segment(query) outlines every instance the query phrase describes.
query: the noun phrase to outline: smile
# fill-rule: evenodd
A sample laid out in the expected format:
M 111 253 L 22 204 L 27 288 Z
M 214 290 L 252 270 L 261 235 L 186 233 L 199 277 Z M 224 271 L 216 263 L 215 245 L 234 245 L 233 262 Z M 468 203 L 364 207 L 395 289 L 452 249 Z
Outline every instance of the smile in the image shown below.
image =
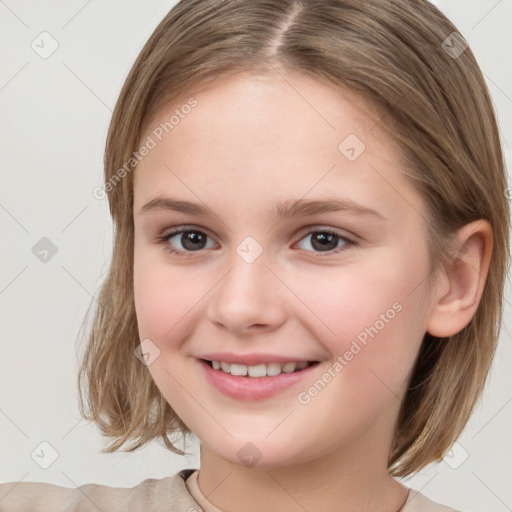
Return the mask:
M 318 361 L 312 362 L 306 362 L 270 363 L 251 366 L 201 359 L 196 359 L 206 379 L 214 389 L 231 398 L 242 400 L 262 400 L 275 395 L 307 378 L 313 379 L 312 375 L 320 364 Z
M 275 362 L 250 366 L 241 364 L 232 364 L 222 361 L 212 361 L 204 360 L 215 370 L 219 370 L 237 376 L 261 377 L 270 376 L 276 376 L 282 373 L 291 373 L 302 370 L 314 363 L 305 361 L 299 362 L 290 362 L 283 364 Z

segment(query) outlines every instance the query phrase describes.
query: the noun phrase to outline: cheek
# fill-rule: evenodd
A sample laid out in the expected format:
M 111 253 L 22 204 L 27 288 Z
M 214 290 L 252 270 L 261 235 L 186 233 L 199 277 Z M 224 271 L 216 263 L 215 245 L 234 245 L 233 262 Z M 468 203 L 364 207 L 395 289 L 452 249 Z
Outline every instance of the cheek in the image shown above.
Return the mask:
M 190 321 L 199 310 L 200 301 L 206 292 L 201 284 L 205 281 L 198 278 L 190 270 L 183 267 L 166 265 L 159 257 L 136 253 L 134 264 L 134 295 L 137 320 L 140 340 L 149 339 L 158 347 L 159 355 L 148 367 L 148 371 L 166 399 L 185 422 L 189 419 L 190 399 L 189 394 L 182 391 L 188 372 L 193 369 L 187 365 L 191 362 L 183 359 L 180 350 L 193 333 L 195 322 Z M 188 382 L 186 386 L 190 392 L 197 393 L 192 382 Z
M 140 338 L 153 338 L 160 344 L 159 340 L 171 340 L 186 324 L 183 320 L 191 309 L 205 293 L 199 280 L 195 279 L 192 271 L 183 267 L 165 265 L 159 257 L 150 258 L 145 255 L 136 254 L 134 265 L 134 299 Z
M 419 275 L 417 266 L 410 263 L 397 261 L 396 254 L 387 258 L 383 256 L 367 265 L 360 264 L 338 268 L 308 269 L 292 278 L 294 294 L 305 304 L 303 318 L 315 319 L 318 325 L 323 326 L 321 339 L 350 339 L 374 324 L 381 330 L 400 317 L 398 310 L 407 305 L 420 307 L 416 294 L 411 293 L 414 287 L 415 276 Z
M 305 314 L 301 321 L 311 318 L 306 328 L 315 333 L 315 337 L 325 346 L 332 355 L 333 360 L 338 360 L 343 367 L 344 377 L 357 385 L 362 394 L 374 391 L 374 385 L 380 386 L 379 377 L 393 389 L 399 389 L 404 383 L 412 366 L 425 331 L 425 305 L 422 300 L 420 288 L 413 290 L 422 272 L 427 269 L 427 259 L 423 262 L 424 268 L 418 260 L 407 258 L 399 259 L 396 252 L 373 260 L 372 264 L 340 268 L 336 275 L 331 267 L 329 274 L 325 270 L 304 274 L 295 280 L 294 289 L 315 315 Z

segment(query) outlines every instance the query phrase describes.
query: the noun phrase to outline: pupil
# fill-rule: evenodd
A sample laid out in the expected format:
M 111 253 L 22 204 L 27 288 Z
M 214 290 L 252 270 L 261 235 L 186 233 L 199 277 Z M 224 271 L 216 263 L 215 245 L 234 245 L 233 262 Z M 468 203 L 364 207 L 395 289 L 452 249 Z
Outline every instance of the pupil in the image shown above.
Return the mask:
M 203 234 L 196 232 L 187 232 L 182 235 L 182 243 L 185 248 L 189 250 L 197 250 L 203 248 L 205 240 Z
M 337 235 L 325 232 L 321 232 L 313 235 L 312 238 L 312 246 L 316 249 L 324 250 L 329 251 L 327 250 L 335 249 L 337 245 Z

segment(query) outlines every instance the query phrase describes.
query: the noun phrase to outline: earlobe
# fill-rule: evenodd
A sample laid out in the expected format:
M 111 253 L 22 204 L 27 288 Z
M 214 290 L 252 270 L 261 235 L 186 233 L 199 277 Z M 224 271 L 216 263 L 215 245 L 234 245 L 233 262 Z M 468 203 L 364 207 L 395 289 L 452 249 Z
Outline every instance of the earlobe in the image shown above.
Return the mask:
M 433 297 L 433 306 L 427 324 L 427 331 L 432 335 L 438 337 L 449 337 L 459 332 L 470 322 L 478 307 L 483 291 L 489 268 L 493 243 L 492 229 L 489 223 L 483 219 L 467 224 L 459 229 L 453 240 L 453 249 L 454 253 L 449 264 L 445 268 L 444 276 L 447 281 L 443 287 L 438 287 L 437 295 Z

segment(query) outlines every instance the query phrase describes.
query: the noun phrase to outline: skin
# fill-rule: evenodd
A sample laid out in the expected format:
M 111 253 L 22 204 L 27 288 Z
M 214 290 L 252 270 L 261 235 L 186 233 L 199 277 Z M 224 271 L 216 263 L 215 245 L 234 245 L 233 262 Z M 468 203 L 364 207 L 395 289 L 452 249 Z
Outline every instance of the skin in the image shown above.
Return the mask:
M 485 281 L 492 239 L 489 226 L 484 222 L 463 227 L 454 238 L 454 248 L 464 245 L 463 264 L 433 274 L 424 231 L 428 216 L 421 196 L 400 173 L 399 150 L 379 127 L 377 112 L 355 95 L 299 73 L 288 71 L 277 74 L 237 74 L 218 79 L 205 90 L 190 91 L 199 104 L 140 163 L 134 175 L 134 292 L 140 339 L 150 339 L 161 354 L 147 367 L 166 400 L 200 440 L 199 487 L 208 500 L 225 512 L 271 510 L 375 511 L 396 512 L 406 500 L 407 489 L 389 475 L 386 468 L 396 416 L 425 331 L 444 337 L 461 330 L 473 316 Z M 266 352 L 320 361 L 312 377 L 262 401 L 238 400 L 222 395 L 205 380 L 196 357 L 211 351 Z M 323 199 L 334 196 L 349 199 L 374 210 L 382 216 L 335 212 L 275 220 L 270 209 L 279 201 L 298 199 Z M 308 390 L 351 346 L 353 340 L 397 303 L 402 308 L 307 405 L 298 401 L 298 394 Z M 142 206 L 159 195 L 209 205 L 215 216 L 200 216 L 170 211 L 139 212 Z M 160 244 L 157 239 L 181 225 L 208 235 L 203 249 L 187 251 L 182 234 Z M 356 246 L 335 237 L 329 253 L 317 248 L 312 238 L 325 227 L 356 241 Z M 337 147 L 350 134 L 355 134 L 367 147 L 355 161 L 349 161 Z M 235 248 L 249 235 L 264 249 L 252 264 L 241 258 Z M 236 453 L 250 441 L 261 455 L 253 467 L 245 466 Z M 165 121 L 182 103 L 163 106 L 149 126 Z M 164 251 L 167 246 L 183 252 L 184 257 Z

